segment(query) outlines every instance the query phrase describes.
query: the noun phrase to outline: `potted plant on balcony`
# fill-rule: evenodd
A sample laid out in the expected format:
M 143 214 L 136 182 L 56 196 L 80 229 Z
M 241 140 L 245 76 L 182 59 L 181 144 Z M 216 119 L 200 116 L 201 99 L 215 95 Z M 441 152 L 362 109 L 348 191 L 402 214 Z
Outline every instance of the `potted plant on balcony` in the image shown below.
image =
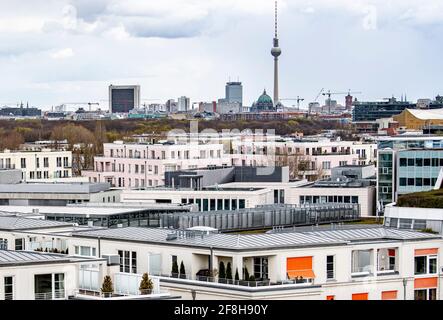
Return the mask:
M 239 277 L 238 268 L 236 268 L 235 279 L 235 284 L 239 284 Z
M 147 295 L 152 293 L 153 286 L 153 282 L 152 281 L 149 277 L 147 273 L 144 273 L 141 280 L 139 288 L 141 296 L 142 295 Z
M 221 283 L 226 283 L 226 273 L 225 266 L 223 261 L 220 261 L 219 265 L 219 269 L 218 282 Z
M 181 261 L 180 270 L 180 278 L 182 279 L 186 279 L 186 274 L 185 267 L 183 261 Z
M 104 277 L 104 280 L 102 284 L 101 292 L 103 293 L 104 297 L 111 297 L 113 293 L 114 289 L 113 290 L 113 285 L 110 275 L 109 277 L 108 275 Z
M 226 274 L 226 278 L 228 283 L 231 284 L 232 284 L 233 280 L 232 271 L 231 263 L 229 262 L 227 263 Z
M 257 285 L 256 279 L 254 275 L 251 275 L 248 280 L 249 280 L 249 286 L 254 287 Z
M 171 276 L 171 277 L 176 278 L 178 278 L 179 273 L 179 269 L 178 266 L 177 261 L 174 261 L 172 265 Z

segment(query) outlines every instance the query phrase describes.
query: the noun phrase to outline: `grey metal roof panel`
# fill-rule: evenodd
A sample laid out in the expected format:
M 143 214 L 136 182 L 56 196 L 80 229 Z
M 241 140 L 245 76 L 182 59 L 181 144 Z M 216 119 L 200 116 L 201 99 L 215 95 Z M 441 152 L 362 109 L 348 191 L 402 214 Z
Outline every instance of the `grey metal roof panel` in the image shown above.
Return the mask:
M 75 235 L 81 237 L 98 238 L 116 240 L 153 243 L 159 244 L 198 247 L 240 250 L 287 247 L 342 245 L 358 241 L 403 240 L 443 239 L 440 236 L 412 231 L 399 230 L 381 227 L 377 228 L 366 228 L 347 230 L 338 230 L 298 232 L 288 232 L 264 234 L 243 235 L 227 234 L 220 234 L 197 235 L 193 237 L 188 237 L 180 236 L 173 240 L 166 241 L 167 235 L 173 232 L 173 230 L 135 227 L 107 229 L 100 230 L 79 232 Z
M 98 261 L 105 261 L 105 259 L 89 258 L 68 256 L 66 255 L 27 251 L 18 251 L 0 250 L 0 267 L 3 266 L 19 265 L 32 264 L 59 263 L 87 262 Z
M 73 226 L 73 223 L 68 223 L 55 221 L 51 221 L 42 219 L 24 218 L 20 217 L 2 216 L 0 214 L 0 230 L 21 230 L 40 229 L 60 227 L 69 226 Z

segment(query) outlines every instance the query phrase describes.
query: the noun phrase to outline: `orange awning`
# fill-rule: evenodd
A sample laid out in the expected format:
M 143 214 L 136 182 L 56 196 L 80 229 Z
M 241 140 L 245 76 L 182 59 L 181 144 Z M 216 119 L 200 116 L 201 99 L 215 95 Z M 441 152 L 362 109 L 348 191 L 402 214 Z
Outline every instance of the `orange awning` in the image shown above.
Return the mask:
M 438 283 L 438 279 L 437 277 L 434 277 L 430 278 L 419 278 L 414 280 L 414 287 L 415 289 L 428 288 L 436 288 Z
M 288 270 L 287 273 L 289 279 L 293 279 L 303 277 L 301 278 L 307 279 L 311 279 L 315 278 L 315 274 L 314 274 L 313 270 Z
M 307 256 L 305 257 L 295 257 L 287 258 L 287 274 L 289 279 L 299 278 L 301 277 L 305 279 L 311 279 L 315 278 L 315 275 L 312 269 L 312 256 Z
M 397 298 L 397 291 L 395 290 L 393 291 L 383 291 L 382 294 L 382 300 L 396 300 Z
M 415 256 L 424 255 L 428 255 L 437 254 L 438 252 L 438 248 L 431 248 L 427 249 L 415 249 Z

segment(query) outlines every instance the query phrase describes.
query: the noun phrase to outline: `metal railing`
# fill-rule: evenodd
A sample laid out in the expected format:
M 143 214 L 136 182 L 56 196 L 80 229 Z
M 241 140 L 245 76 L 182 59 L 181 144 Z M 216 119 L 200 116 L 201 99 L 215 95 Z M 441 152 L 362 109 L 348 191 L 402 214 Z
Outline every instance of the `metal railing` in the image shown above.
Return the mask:
M 39 293 L 35 293 L 35 300 L 51 300 L 62 299 L 66 299 L 66 294 L 65 290 L 54 290 L 53 292 Z
M 294 284 L 295 285 L 300 284 L 304 284 L 304 285 L 313 283 L 313 279 L 305 279 L 301 281 L 294 279 L 283 279 L 278 281 L 272 282 L 269 279 L 252 281 L 248 280 L 239 280 L 219 278 L 217 277 L 192 275 L 186 274 L 163 274 L 159 277 L 189 281 L 197 281 L 211 283 L 216 284 L 237 286 L 254 287 L 266 287 L 273 286 Z

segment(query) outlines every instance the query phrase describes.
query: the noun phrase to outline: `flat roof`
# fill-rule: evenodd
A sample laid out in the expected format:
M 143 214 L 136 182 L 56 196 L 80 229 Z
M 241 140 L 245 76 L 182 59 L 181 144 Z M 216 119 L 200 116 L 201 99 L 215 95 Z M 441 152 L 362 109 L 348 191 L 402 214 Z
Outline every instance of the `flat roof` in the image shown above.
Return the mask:
M 110 185 L 107 183 L 86 183 L 81 182 L 63 183 L 31 183 L 27 183 L 7 184 L 0 184 L 0 193 L 38 193 L 65 194 L 84 194 L 97 193 L 106 191 L 110 191 Z
M 0 250 L 0 267 L 6 267 L 22 265 L 37 264 L 43 264 L 66 263 L 85 262 L 100 261 L 104 261 L 107 259 L 80 258 L 64 255 L 48 253 L 25 251 L 18 251 Z
M 0 230 L 24 230 L 41 229 L 54 228 L 67 227 L 71 227 L 75 224 L 71 223 L 51 221 L 42 219 L 26 218 L 20 217 L 0 216 Z
M 0 206 L 0 213 L 23 214 L 57 215 L 73 215 L 108 216 L 120 214 L 136 213 L 141 211 L 154 210 L 181 210 L 185 211 L 190 206 L 182 206 L 175 204 L 171 205 L 165 204 L 153 204 L 147 203 L 142 206 L 134 205 L 130 207 L 113 203 L 113 206 L 46 206 Z M 34 212 L 35 208 L 39 211 Z
M 79 232 L 75 236 L 83 238 L 100 238 L 104 240 L 127 241 L 147 243 L 161 245 L 193 247 L 204 248 L 208 249 L 212 247 L 218 249 L 248 251 L 246 250 L 269 249 L 287 248 L 308 247 L 318 247 L 336 245 L 345 245 L 357 242 L 366 241 L 408 241 L 434 239 L 443 239 L 441 236 L 413 231 L 405 230 L 393 229 L 381 226 L 373 228 L 364 227 L 338 230 L 298 231 L 264 234 L 216 234 L 202 235 L 196 233 L 194 237 L 188 237 L 180 236 L 173 240 L 166 240 L 167 235 L 178 231 L 168 229 L 131 227 Z

